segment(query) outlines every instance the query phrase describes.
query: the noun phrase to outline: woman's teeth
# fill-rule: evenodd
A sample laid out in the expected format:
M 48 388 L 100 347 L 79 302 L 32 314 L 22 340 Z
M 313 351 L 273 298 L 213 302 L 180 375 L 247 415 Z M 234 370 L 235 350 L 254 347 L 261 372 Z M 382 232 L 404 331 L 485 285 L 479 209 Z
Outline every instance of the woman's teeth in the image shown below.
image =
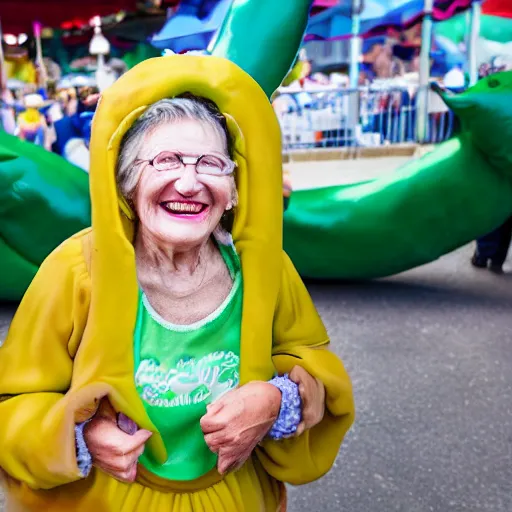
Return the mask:
M 173 201 L 174 202 L 167 202 L 162 204 L 167 210 L 173 213 L 189 213 L 196 214 L 201 212 L 204 206 L 203 204 L 193 203 L 185 203 Z

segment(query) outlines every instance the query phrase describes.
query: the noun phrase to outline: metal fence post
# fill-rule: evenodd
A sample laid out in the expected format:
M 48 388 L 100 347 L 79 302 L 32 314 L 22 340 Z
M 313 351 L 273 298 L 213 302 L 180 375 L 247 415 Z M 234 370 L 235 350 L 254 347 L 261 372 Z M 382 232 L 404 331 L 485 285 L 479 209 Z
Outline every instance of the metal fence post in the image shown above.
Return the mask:
M 417 140 L 421 143 L 425 143 L 429 140 L 428 117 L 428 91 L 430 75 L 430 58 L 433 23 L 432 15 L 434 0 L 424 0 L 424 16 L 422 26 L 422 41 L 420 57 L 419 89 L 417 99 Z
M 478 80 L 477 46 L 480 29 L 481 5 L 478 0 L 474 0 L 471 7 L 470 22 L 470 31 L 468 49 L 469 80 L 469 85 L 471 86 L 475 84 Z

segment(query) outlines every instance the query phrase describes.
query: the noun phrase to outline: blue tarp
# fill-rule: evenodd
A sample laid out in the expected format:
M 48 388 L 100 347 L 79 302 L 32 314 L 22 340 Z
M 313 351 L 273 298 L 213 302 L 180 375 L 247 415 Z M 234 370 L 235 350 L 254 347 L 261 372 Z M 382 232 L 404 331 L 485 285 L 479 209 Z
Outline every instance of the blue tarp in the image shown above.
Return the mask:
M 206 49 L 215 32 L 219 29 L 231 5 L 231 0 L 182 0 L 177 12 L 151 40 L 151 44 L 158 49 L 169 49 L 177 53 L 193 50 L 201 50 Z
M 177 12 L 153 38 L 151 42 L 157 49 L 170 49 L 177 53 L 193 50 L 202 50 L 206 49 L 215 33 L 220 27 L 230 7 L 232 0 L 182 0 Z M 395 26 L 401 27 L 423 15 L 424 0 L 364 0 L 364 8 L 361 14 L 361 25 L 360 34 L 365 34 L 379 27 Z M 352 0 L 339 0 L 339 4 L 316 15 L 311 18 L 307 30 L 307 39 L 328 39 L 348 37 L 352 29 L 351 11 Z M 448 69 L 455 62 L 459 63 L 464 56 L 444 39 L 437 42 L 440 53 L 449 57 Z M 471 0 L 436 0 L 435 5 L 442 17 L 453 7 L 463 8 L 470 5 Z M 372 38 L 365 42 L 365 52 L 374 42 Z
M 361 22 L 360 34 L 364 34 L 381 25 L 395 25 L 400 26 L 416 16 L 423 11 L 424 0 L 365 0 L 364 8 L 360 16 Z M 347 0 L 342 0 L 339 5 L 326 10 L 311 18 L 307 30 L 307 35 L 314 38 L 329 39 L 345 37 L 351 34 L 352 29 L 351 8 L 351 2 Z

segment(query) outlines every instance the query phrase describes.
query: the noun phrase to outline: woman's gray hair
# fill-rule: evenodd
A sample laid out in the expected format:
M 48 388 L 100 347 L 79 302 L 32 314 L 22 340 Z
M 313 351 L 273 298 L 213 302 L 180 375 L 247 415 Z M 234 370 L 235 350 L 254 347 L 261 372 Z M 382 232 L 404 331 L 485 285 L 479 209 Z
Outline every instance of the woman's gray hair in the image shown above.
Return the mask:
M 118 189 L 125 199 L 131 204 L 133 199 L 133 194 L 139 179 L 142 167 L 135 164 L 143 145 L 145 136 L 161 125 L 186 119 L 200 121 L 213 127 L 221 136 L 226 143 L 226 152 L 231 158 L 231 141 L 225 118 L 211 100 L 194 96 L 189 93 L 176 98 L 160 100 L 149 107 L 133 124 L 122 138 L 116 169 L 116 178 Z

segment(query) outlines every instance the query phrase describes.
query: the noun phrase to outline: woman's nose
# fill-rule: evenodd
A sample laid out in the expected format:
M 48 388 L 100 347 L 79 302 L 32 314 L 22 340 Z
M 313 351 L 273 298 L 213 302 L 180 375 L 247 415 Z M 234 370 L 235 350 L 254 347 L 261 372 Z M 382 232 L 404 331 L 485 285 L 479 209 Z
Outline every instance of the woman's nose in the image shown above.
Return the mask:
M 200 183 L 197 179 L 197 175 L 196 170 L 194 165 L 189 164 L 184 166 L 182 173 L 175 183 L 175 189 L 181 194 L 185 196 L 193 195 L 194 193 L 198 192 L 200 187 Z

